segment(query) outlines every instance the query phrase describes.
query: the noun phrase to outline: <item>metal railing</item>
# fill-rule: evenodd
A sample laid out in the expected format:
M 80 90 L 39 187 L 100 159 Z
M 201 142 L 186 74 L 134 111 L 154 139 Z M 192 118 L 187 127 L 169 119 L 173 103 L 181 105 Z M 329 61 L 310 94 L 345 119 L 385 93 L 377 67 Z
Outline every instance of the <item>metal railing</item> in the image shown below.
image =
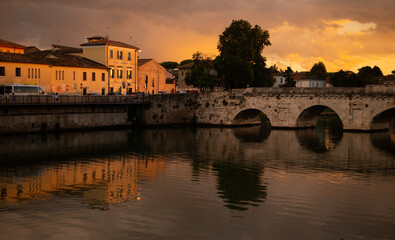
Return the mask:
M 141 96 L 92 96 L 64 95 L 60 95 L 56 97 L 55 95 L 0 95 L 0 105 L 42 105 L 65 104 L 63 105 L 96 104 L 140 104 L 149 103 L 150 97 L 149 95 Z

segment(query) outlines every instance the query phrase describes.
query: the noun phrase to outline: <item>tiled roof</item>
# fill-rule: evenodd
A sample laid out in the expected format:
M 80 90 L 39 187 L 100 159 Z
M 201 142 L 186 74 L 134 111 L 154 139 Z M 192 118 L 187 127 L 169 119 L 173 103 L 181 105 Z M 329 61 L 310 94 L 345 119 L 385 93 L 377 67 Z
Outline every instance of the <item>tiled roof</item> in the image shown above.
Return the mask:
M 208 68 L 210 68 L 214 69 L 215 65 L 214 66 L 214 61 L 212 60 L 202 60 L 205 61 L 206 64 L 204 65 Z M 194 64 L 194 62 L 189 62 L 191 63 L 184 64 L 178 67 L 180 69 L 190 69 Z
M 35 53 L 25 54 L 0 53 L 0 62 L 26 63 L 36 64 L 40 64 L 54 66 L 72 67 L 83 68 L 91 68 L 108 69 L 107 67 L 101 64 L 85 58 L 79 56 L 67 55 L 62 54 L 61 51 L 53 51 L 49 50 L 47 51 L 43 51 Z M 52 56 L 54 57 L 47 57 Z
M 138 67 L 139 67 L 153 60 L 154 59 L 138 59 Z
M 82 53 L 83 51 L 83 49 L 81 48 L 77 48 L 65 46 L 52 44 L 53 48 L 61 50 L 65 52 L 66 53 Z
M 389 75 L 385 76 L 379 77 L 379 80 L 384 81 L 395 81 L 395 75 Z
M 40 51 L 37 47 L 33 46 L 28 46 L 26 50 L 25 49 L 25 54 L 28 53 L 40 52 Z
M 0 40 L 0 45 L 10 47 L 12 47 L 26 49 L 26 47 L 22 45 L 15 43 L 11 42 L 1 39 Z
M 191 63 L 184 64 L 178 67 L 180 69 L 187 69 L 191 68 L 194 64 L 194 62 L 189 62 Z
M 92 37 L 87 39 L 98 39 L 94 41 L 90 41 L 86 43 L 80 44 L 80 46 L 95 46 L 106 45 L 122 47 L 127 48 L 135 49 L 139 50 L 139 48 L 132 45 L 131 45 L 117 41 L 111 40 L 102 37 L 96 36 L 98 37 Z

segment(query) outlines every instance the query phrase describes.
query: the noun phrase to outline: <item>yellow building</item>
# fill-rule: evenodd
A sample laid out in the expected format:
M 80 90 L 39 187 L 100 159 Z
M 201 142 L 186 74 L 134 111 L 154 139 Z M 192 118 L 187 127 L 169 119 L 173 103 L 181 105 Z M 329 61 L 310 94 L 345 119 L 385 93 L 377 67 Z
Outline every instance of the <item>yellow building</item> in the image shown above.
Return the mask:
M 108 84 L 108 68 L 103 65 L 88 59 L 78 56 L 68 55 L 61 51 L 55 51 L 50 50 L 29 54 L 0 53 L 0 85 L 14 84 L 35 85 L 39 85 L 46 93 L 75 94 L 88 94 L 93 93 L 102 95 L 107 94 Z
M 138 86 L 137 92 L 142 92 L 154 94 L 162 92 L 169 92 L 167 93 L 174 92 L 175 87 L 174 83 L 166 78 L 166 69 L 154 60 L 152 59 L 138 59 L 138 69 L 139 73 Z
M 26 47 L 15 43 L 0 39 L 0 52 L 14 53 L 23 54 L 24 54 Z
M 109 93 L 117 92 L 123 94 L 134 92 L 139 88 L 137 76 L 137 60 L 139 48 L 128 44 L 112 40 L 98 36 L 87 38 L 87 42 L 81 44 L 83 51 L 83 57 L 87 58 L 102 64 L 110 68 L 109 85 Z

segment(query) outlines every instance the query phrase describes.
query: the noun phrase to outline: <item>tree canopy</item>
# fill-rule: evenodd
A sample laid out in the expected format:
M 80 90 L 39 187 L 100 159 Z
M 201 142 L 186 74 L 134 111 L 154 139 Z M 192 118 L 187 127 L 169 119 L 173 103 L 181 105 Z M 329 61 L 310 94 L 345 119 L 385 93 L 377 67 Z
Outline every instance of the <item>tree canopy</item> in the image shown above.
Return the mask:
M 213 90 L 217 83 L 217 81 L 216 76 L 212 74 L 210 70 L 214 68 L 213 63 L 213 61 L 208 59 L 204 59 L 204 54 L 200 52 L 196 52 L 193 56 L 193 65 L 190 70 L 190 71 L 186 73 L 185 80 L 186 85 L 191 85 L 198 88 L 202 91 L 211 90 Z
M 284 87 L 295 87 L 296 83 L 297 82 L 293 79 L 292 75 L 293 71 L 291 68 L 292 67 L 287 67 L 287 69 L 285 71 L 286 76 L 285 83 L 283 86 Z
M 338 72 L 331 74 L 330 80 L 332 85 L 335 87 L 364 87 L 368 84 L 374 84 L 378 83 L 378 77 L 383 76 L 383 75 L 380 68 L 376 66 L 372 68 L 370 66 L 366 66 L 359 69 L 357 74 L 350 72 L 346 72 L 342 70 Z
M 325 79 L 326 78 L 328 74 L 325 66 L 323 62 L 320 61 L 320 62 L 314 64 L 309 73 L 309 76 L 313 76 L 321 79 Z
M 178 67 L 180 65 L 176 62 L 172 61 L 165 61 L 167 62 L 162 62 L 161 64 L 164 68 L 168 70 L 170 69 L 174 69 Z
M 225 88 L 227 89 L 238 88 L 243 88 L 249 85 L 257 87 L 268 86 L 273 86 L 273 78 L 272 71 L 267 68 L 265 63 L 266 59 L 262 56 L 262 51 L 265 46 L 270 46 L 269 35 L 268 30 L 262 30 L 260 26 L 256 25 L 253 27 L 247 20 L 233 20 L 230 26 L 226 28 L 224 32 L 219 37 L 219 41 L 217 45 L 220 54 L 215 61 L 217 70 Z

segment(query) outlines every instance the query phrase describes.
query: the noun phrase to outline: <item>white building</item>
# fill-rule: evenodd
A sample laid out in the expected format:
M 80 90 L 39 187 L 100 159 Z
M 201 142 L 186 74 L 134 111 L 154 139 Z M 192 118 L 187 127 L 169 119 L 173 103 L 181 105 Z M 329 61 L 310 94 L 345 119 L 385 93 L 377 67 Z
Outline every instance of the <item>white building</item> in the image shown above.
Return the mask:
M 296 87 L 326 87 L 326 80 L 322 79 L 315 79 L 305 78 L 307 79 L 302 79 L 296 80 Z
M 286 83 L 286 76 L 283 74 L 277 73 L 279 74 L 274 74 L 274 76 L 273 76 L 275 81 L 273 87 L 281 87 L 279 86 Z

